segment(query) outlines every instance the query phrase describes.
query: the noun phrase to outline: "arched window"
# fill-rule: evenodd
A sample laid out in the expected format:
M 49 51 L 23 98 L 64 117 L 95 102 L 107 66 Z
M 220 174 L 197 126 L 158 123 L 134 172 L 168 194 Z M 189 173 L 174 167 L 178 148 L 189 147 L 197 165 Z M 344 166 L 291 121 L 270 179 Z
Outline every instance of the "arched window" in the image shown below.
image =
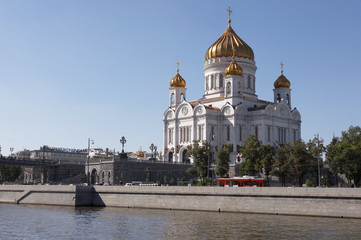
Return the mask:
M 211 81 L 210 79 L 211 84 L 210 89 L 213 89 L 214 85 L 213 86 L 214 77 L 212 74 L 210 77 Z
M 181 94 L 181 103 L 184 99 L 184 94 Z
M 227 141 L 230 141 L 230 127 L 228 124 L 226 127 L 226 137 Z
M 220 74 L 219 79 L 219 87 L 222 88 L 223 86 L 223 74 Z
M 276 102 L 279 103 L 281 100 L 280 94 L 277 94 Z
M 229 81 L 227 84 L 226 94 L 228 94 L 226 95 L 231 94 L 231 84 Z
M 249 74 L 247 79 L 248 81 L 248 88 L 251 89 L 251 78 Z
M 212 82 L 213 88 L 214 89 L 216 89 L 216 75 L 211 75 L 213 76 L 212 78 L 213 84 Z
M 108 171 L 108 183 L 110 183 L 111 175 L 111 171 Z
M 286 103 L 289 104 L 289 94 L 287 94 L 286 97 Z
M 146 182 L 150 182 L 151 178 L 151 172 L 150 168 L 147 168 L 146 171 Z
M 173 162 L 173 152 L 169 152 L 168 159 L 169 162 Z
M 171 95 L 171 104 L 174 104 L 175 102 L 175 96 L 173 92 Z
M 104 182 L 105 174 L 104 170 L 103 172 L 102 170 L 102 177 L 101 182 Z
M 91 184 L 99 183 L 98 182 L 98 176 L 97 171 L 94 167 L 94 169 L 92 169 L 91 174 Z
M 183 150 L 182 157 L 182 163 L 186 163 L 187 161 L 187 150 Z
M 239 141 L 242 141 L 242 125 L 240 125 L 239 128 Z

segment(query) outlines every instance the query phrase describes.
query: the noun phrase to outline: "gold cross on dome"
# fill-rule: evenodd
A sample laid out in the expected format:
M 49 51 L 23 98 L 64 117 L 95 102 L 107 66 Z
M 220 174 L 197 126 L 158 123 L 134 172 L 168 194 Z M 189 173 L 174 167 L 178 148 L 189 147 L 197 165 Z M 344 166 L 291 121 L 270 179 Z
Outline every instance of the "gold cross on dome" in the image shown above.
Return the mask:
M 282 61 L 281 60 L 280 66 L 281 64 L 281 73 L 283 73 L 283 65 L 284 65 Z
M 229 14 L 229 22 L 230 20 L 232 11 L 231 10 L 230 5 L 228 9 L 227 10 L 227 11 Z
M 177 66 L 177 73 L 179 73 L 179 65 L 180 65 L 179 61 L 176 62 Z

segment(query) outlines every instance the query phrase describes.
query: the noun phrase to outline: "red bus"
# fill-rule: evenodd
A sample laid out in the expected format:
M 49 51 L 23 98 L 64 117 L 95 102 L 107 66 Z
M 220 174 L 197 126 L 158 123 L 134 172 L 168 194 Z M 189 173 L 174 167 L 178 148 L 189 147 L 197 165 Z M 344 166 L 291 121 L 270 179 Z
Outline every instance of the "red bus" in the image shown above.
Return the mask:
M 216 180 L 217 184 L 217 186 L 224 187 L 263 187 L 264 185 L 264 179 L 260 178 L 248 177 L 235 177 L 233 178 L 219 178 Z

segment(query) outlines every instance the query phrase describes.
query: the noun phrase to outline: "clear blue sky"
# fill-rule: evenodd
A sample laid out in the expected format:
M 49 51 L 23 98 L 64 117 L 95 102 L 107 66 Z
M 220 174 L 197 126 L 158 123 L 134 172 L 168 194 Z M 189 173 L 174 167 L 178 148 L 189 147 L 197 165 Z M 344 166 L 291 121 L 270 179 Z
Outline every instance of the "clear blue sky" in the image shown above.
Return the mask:
M 273 83 L 280 74 L 280 62 L 284 61 L 284 74 L 291 82 L 293 107 L 297 107 L 302 116 L 302 137 L 306 142 L 318 132 L 328 145 L 334 133 L 337 137 L 351 125 L 361 125 L 361 0 L 337 1 L 324 0 L 288 1 L 251 0 L 237 1 L 160 1 L 98 1 L 0 0 L 0 144 L 4 155 L 8 154 L 11 146 L 16 152 L 25 149 L 37 149 L 43 145 L 71 148 L 86 148 L 88 136 L 96 141 L 94 147 L 99 147 L 120 150 L 119 140 L 123 135 L 127 138 L 126 151 L 148 150 L 152 142 L 162 149 L 162 116 L 168 105 L 169 80 L 176 74 L 176 62 L 180 61 L 180 73 L 187 82 L 187 100 L 195 100 L 202 97 L 204 84 L 203 66 L 205 53 L 208 47 L 219 38 L 226 28 L 228 15 L 226 8 L 230 5 L 232 9 L 232 28 L 254 50 L 257 68 L 256 79 L 256 92 L 260 99 L 273 101 Z

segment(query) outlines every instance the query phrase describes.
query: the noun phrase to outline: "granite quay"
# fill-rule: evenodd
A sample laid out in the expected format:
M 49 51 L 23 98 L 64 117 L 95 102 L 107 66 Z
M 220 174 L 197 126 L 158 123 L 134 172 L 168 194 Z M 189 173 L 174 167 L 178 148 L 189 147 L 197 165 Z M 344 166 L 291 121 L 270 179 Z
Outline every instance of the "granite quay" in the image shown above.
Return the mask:
M 0 202 L 5 203 L 80 206 L 88 206 L 134 208 L 141 208 L 175 210 L 209 211 L 226 212 L 253 213 L 289 215 L 319 216 L 330 217 L 361 218 L 361 189 L 357 188 L 281 188 L 277 187 L 271 188 L 197 187 L 161 186 L 148 187 L 138 186 L 127 187 L 123 186 L 89 186 L 17 185 L 1 185 L 0 190 Z

